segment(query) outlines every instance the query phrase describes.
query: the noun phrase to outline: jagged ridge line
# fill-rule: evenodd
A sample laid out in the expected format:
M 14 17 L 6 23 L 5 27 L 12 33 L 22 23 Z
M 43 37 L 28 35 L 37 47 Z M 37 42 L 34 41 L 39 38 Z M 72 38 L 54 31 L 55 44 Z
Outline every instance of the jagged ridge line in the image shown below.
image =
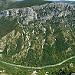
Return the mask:
M 52 67 L 56 66 L 61 65 L 67 61 L 72 59 L 75 58 L 75 56 L 71 57 L 65 60 L 60 63 L 53 65 L 49 65 L 41 67 L 31 67 L 18 65 L 13 64 L 5 62 L 0 60 L 0 62 L 1 62 L 5 64 L 10 65 L 16 67 L 24 68 L 33 69 L 41 69 L 45 68 Z

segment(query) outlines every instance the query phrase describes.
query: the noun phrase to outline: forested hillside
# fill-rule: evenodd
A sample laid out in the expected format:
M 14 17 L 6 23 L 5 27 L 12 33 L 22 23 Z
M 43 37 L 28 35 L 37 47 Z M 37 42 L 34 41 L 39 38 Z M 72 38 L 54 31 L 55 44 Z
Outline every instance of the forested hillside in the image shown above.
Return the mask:
M 52 65 L 57 64 L 73 56 L 75 56 L 75 5 L 70 4 L 66 3 L 56 2 L 42 4 L 42 1 L 33 1 L 33 2 L 35 5 L 36 6 L 31 6 L 34 4 L 23 6 L 26 5 L 18 2 L 18 3 L 13 2 L 12 6 L 8 9 L 9 7 L 5 8 L 0 11 L 0 51 L 3 51 L 1 52 L 0 53 L 0 60 L 5 62 L 17 65 L 27 66 L 36 67 L 40 67 L 48 65 Z M 39 75 L 43 75 L 47 72 L 45 71 L 51 72 L 48 74 L 53 75 L 65 75 L 70 74 L 73 72 L 75 72 L 75 70 L 72 70 L 72 67 L 75 68 L 75 60 L 74 57 L 70 62 L 70 60 L 64 63 L 66 64 L 64 64 L 53 68 L 49 68 L 41 70 L 42 71 L 37 70 L 38 74 Z M 2 66 L 2 69 L 5 69 L 7 74 L 20 75 L 24 75 L 25 72 L 26 74 L 27 75 L 33 74 L 32 73 L 32 71 L 35 71 L 31 69 L 31 70 L 26 69 L 26 72 L 24 69 L 16 68 L 15 66 L 15 68 L 8 65 L 6 65 L 0 62 L 3 65 L 0 65 L 1 68 Z M 6 66 L 10 69 L 11 69 L 10 73 L 8 69 L 6 71 Z M 12 74 L 12 71 L 16 71 L 15 73 L 13 72 Z M 32 0 L 30 0 L 31 3 Z M 10 9 L 12 8 L 13 6 L 13 9 Z M 24 0 L 23 2 L 25 3 Z M 26 7 L 29 6 L 31 7 Z M 38 3 L 40 2 L 40 4 Z M 10 4 L 8 5 L 10 6 Z M 14 6 L 13 5 L 14 3 Z M 65 69 L 62 69 L 63 68 Z M 68 72 L 69 71 L 71 72 Z

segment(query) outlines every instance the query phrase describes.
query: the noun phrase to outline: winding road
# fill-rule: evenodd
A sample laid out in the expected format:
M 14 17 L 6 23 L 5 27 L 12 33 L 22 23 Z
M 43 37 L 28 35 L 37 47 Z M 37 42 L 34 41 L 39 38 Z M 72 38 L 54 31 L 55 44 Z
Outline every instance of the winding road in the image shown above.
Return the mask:
M 31 67 L 18 65 L 13 64 L 5 62 L 0 60 L 0 62 L 11 66 L 23 68 L 34 69 L 41 69 L 45 68 L 52 67 L 56 66 L 61 65 L 67 61 L 72 59 L 75 58 L 75 56 L 72 57 L 65 60 L 60 63 L 53 65 L 49 65 L 41 67 Z

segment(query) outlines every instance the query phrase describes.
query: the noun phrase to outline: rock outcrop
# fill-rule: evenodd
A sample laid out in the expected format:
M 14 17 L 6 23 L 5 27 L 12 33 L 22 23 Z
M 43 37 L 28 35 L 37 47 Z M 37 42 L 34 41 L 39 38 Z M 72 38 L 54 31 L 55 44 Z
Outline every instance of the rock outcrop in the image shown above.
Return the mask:
M 23 8 L 14 9 L 10 9 L 3 11 L 0 12 L 0 18 L 3 17 L 9 17 L 7 16 L 17 17 L 22 20 L 22 24 L 28 24 L 28 22 L 35 20 L 40 20 L 38 19 L 44 20 L 48 20 L 54 17 L 60 17 L 64 16 L 64 17 L 71 14 L 71 15 L 75 14 L 72 12 L 75 11 L 74 5 L 65 3 L 49 3 L 51 4 L 48 3 L 43 5 L 37 6 L 35 6 Z

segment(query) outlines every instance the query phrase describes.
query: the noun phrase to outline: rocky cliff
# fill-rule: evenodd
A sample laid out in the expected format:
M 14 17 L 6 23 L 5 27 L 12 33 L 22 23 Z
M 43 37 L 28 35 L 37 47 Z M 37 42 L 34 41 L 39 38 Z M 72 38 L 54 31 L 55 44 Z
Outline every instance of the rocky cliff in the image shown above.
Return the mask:
M 20 20 L 21 18 L 22 24 L 28 24 L 28 22 L 39 19 L 43 20 L 45 20 L 43 19 L 48 20 L 54 17 L 60 17 L 64 16 L 64 17 L 68 15 L 74 15 L 74 12 L 72 11 L 75 11 L 74 5 L 69 4 L 65 3 L 49 3 L 51 4 L 48 3 L 43 5 L 38 6 L 34 6 L 25 8 L 11 9 L 2 11 L 0 13 L 0 17 L 6 17 L 11 16 L 15 18 L 16 17 L 18 17 Z

